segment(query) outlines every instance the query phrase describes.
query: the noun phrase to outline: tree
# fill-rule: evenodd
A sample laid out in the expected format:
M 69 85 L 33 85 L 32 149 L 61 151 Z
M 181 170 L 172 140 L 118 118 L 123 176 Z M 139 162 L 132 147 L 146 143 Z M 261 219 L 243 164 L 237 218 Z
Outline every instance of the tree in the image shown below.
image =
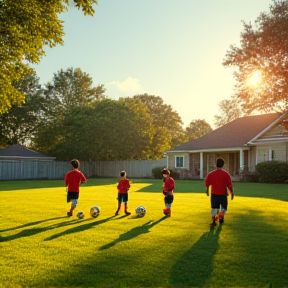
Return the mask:
M 270 7 L 269 11 L 261 13 L 255 22 L 254 26 L 250 23 L 243 22 L 244 30 L 241 34 L 241 46 L 232 45 L 226 54 L 223 64 L 225 66 L 230 66 L 239 68 L 234 73 L 237 82 L 236 89 L 236 96 L 240 102 L 245 112 L 251 113 L 254 111 L 262 111 L 264 112 L 288 110 L 288 100 L 287 96 L 288 90 L 288 16 L 288 0 L 274 0 Z
M 35 137 L 34 148 L 47 153 L 54 150 L 63 141 L 63 137 L 62 133 L 63 129 L 63 121 L 65 117 L 70 111 L 76 107 L 86 106 L 91 105 L 95 102 L 104 98 L 103 94 L 105 90 L 103 86 L 99 85 L 95 87 L 92 86 L 93 82 L 89 74 L 82 72 L 80 68 L 72 69 L 74 68 L 69 68 L 65 71 L 62 69 L 54 74 L 53 80 L 45 85 L 46 87 L 44 94 L 45 96 L 46 109 L 44 114 L 45 122 L 42 123 L 41 128 Z
M 185 138 L 184 131 L 182 127 L 183 122 L 181 118 L 175 110 L 174 112 L 170 105 L 165 104 L 162 98 L 158 96 L 151 95 L 145 94 L 133 96 L 133 99 L 137 99 L 145 105 L 148 113 L 151 117 L 153 122 L 154 134 L 153 138 L 152 145 L 151 157 L 155 159 L 163 157 L 163 152 L 182 143 Z
M 152 136 L 151 133 L 151 120 L 145 109 L 139 109 L 136 114 L 125 102 L 108 99 L 96 102 L 88 106 L 84 105 L 72 108 L 64 117 L 63 124 L 61 131 L 61 139 L 53 149 L 48 152 L 53 155 L 62 160 L 67 160 L 76 157 L 82 160 L 119 160 L 144 159 L 148 158 L 145 152 L 149 150 Z
M 217 128 L 218 128 L 240 117 L 244 115 L 240 107 L 239 100 L 235 97 L 233 97 L 229 100 L 226 99 L 221 101 L 218 104 L 220 112 L 219 115 L 215 115 L 214 118 L 215 119 L 214 123 Z
M 50 103 L 50 110 L 51 114 L 57 117 L 63 117 L 72 107 L 84 105 L 88 105 L 96 101 L 104 98 L 103 94 L 105 90 L 102 84 L 95 87 L 92 86 L 93 82 L 92 78 L 88 74 L 84 72 L 79 68 L 74 69 L 71 67 L 65 71 L 62 69 L 56 73 L 54 73 L 52 83 L 48 82 L 45 86 L 46 86 L 45 96 L 49 99 Z
M 185 130 L 185 134 L 188 140 L 189 141 L 193 139 L 196 139 L 212 131 L 213 130 L 209 124 L 203 119 L 197 119 L 190 122 L 189 126 L 187 126 Z
M 63 22 L 58 17 L 59 14 L 68 10 L 69 2 L 73 3 L 77 8 L 82 10 L 85 15 L 94 15 L 93 4 L 97 4 L 97 0 L 73 0 L 73 2 L 69 0 L 51 0 L 47 1 L 29 0 L 23 0 L 19 1 L 11 0 L 1 0 L 0 3 L 0 113 L 8 112 L 12 105 L 22 105 L 25 101 L 25 94 L 21 91 L 17 90 L 13 85 L 13 81 L 19 81 L 34 71 L 29 65 L 39 63 L 41 57 L 45 55 L 44 46 L 54 47 L 58 44 L 63 44 Z
M 33 75 L 29 75 L 24 79 L 20 81 L 13 83 L 14 87 L 19 91 L 26 93 L 26 102 L 22 106 L 12 105 L 11 109 L 6 113 L 0 114 L 0 142 L 2 147 L 15 144 L 30 145 L 42 122 L 42 116 L 46 106 L 45 104 L 45 100 L 43 97 L 43 92 L 40 88 L 39 79 Z

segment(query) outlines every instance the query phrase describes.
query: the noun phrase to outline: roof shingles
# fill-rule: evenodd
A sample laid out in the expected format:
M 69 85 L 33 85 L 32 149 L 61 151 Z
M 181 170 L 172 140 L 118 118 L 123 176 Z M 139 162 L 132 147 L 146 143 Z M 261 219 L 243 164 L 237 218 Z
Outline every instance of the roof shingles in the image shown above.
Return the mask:
M 250 141 L 281 116 L 277 113 L 268 114 L 243 117 L 236 119 L 221 127 L 201 137 L 182 144 L 169 150 L 166 152 L 187 151 L 193 151 L 217 149 L 233 148 L 240 147 L 244 147 L 246 143 Z

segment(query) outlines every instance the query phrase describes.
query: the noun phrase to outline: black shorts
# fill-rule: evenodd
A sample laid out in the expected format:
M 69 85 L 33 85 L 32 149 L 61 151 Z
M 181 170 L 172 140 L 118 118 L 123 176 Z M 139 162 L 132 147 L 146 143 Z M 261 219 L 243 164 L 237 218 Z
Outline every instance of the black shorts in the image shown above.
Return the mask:
M 228 207 L 227 195 L 222 195 L 212 194 L 211 197 L 211 208 L 220 209 L 220 204 L 221 206 L 221 208 L 225 209 L 226 211 Z
M 118 202 L 123 202 L 124 203 L 128 202 L 128 193 L 118 193 Z
M 174 199 L 174 195 L 168 195 L 164 197 L 164 200 L 165 204 L 172 204 Z
M 71 202 L 71 200 L 76 199 L 80 198 L 79 197 L 79 192 L 69 192 L 68 190 L 67 197 L 67 203 Z

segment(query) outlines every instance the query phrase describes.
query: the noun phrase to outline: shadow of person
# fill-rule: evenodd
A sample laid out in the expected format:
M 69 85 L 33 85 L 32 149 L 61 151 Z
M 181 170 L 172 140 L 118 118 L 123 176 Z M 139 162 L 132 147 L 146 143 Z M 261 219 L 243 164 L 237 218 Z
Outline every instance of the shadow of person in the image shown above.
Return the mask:
M 168 217 L 165 216 L 154 222 L 151 220 L 141 226 L 136 227 L 120 235 L 119 238 L 118 238 L 111 242 L 107 244 L 100 247 L 99 250 L 103 250 L 108 249 L 114 246 L 118 243 L 123 241 L 127 241 L 137 237 L 142 234 L 149 233 L 151 228 L 156 225 Z
M 5 242 L 14 240 L 20 238 L 25 237 L 29 237 L 37 234 L 43 232 L 54 229 L 58 228 L 75 224 L 77 221 L 78 220 L 74 219 L 72 220 L 71 220 L 59 223 L 53 224 L 43 227 L 38 227 L 21 230 L 20 232 L 6 237 L 0 236 L 0 242 Z M 41 223 L 44 222 L 46 221 L 37 221 Z M 62 216 L 60 219 L 63 218 Z M 26 227 L 25 225 L 22 226 Z M 56 218 L 52 219 L 55 220 L 55 219 Z M 66 218 L 68 217 L 63 217 Z M 35 223 L 37 222 L 32 222 Z
M 32 226 L 37 225 L 42 223 L 51 221 L 56 220 L 67 218 L 67 216 L 60 216 L 62 217 L 57 217 L 41 220 L 28 223 L 14 227 L 1 230 L 0 231 L 1 232 L 3 232 L 15 230 L 23 228 Z
M 209 231 L 203 234 L 195 244 L 174 264 L 171 271 L 170 280 L 170 284 L 174 285 L 178 285 L 198 287 L 203 287 L 207 282 L 211 276 L 213 269 L 214 257 L 217 252 L 219 245 L 219 237 L 222 227 L 221 225 L 215 227 L 211 227 Z
M 62 236 L 66 236 L 69 234 L 76 233 L 89 229 L 93 227 L 104 223 L 109 221 L 115 217 L 116 216 L 112 216 L 98 221 L 96 221 L 93 218 L 85 220 L 84 221 L 89 221 L 88 223 L 81 225 L 77 225 L 77 226 L 64 231 L 53 235 L 43 240 L 45 241 L 49 241 L 58 238 Z M 81 221 L 83 222 L 83 220 Z

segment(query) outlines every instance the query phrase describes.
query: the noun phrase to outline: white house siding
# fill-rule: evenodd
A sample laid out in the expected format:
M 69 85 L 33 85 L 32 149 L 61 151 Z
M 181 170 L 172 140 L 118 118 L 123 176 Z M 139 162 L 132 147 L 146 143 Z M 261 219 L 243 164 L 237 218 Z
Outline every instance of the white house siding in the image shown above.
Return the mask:
M 262 162 L 274 160 L 275 161 L 287 161 L 287 145 L 288 143 L 281 143 L 275 144 L 277 143 L 272 143 L 269 145 L 258 145 L 257 148 L 257 159 L 256 157 L 257 164 Z

